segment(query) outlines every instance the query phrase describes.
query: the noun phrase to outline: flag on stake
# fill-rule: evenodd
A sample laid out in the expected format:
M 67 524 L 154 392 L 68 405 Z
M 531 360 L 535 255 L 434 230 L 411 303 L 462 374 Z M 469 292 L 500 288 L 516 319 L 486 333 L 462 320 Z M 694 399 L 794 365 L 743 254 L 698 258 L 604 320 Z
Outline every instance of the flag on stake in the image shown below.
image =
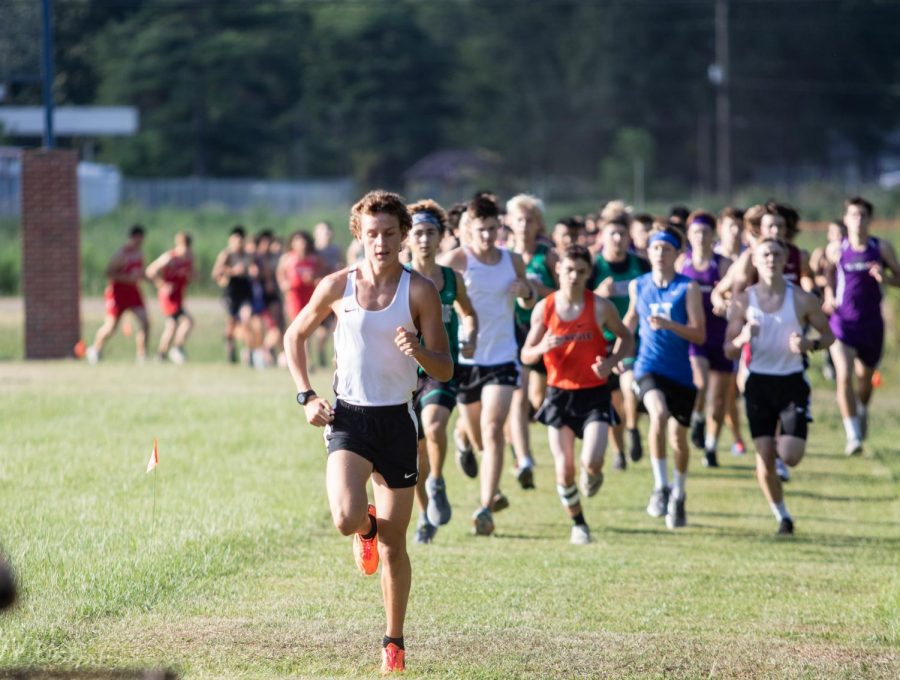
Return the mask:
M 158 465 L 158 452 L 157 439 L 154 439 L 152 452 L 149 460 L 147 466 L 146 472 L 149 473 Z

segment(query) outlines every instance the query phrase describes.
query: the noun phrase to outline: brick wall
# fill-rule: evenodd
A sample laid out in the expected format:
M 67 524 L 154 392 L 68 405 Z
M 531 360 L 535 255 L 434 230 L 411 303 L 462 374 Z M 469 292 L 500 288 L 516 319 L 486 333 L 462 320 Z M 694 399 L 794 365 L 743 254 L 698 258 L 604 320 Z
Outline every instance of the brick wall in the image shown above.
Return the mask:
M 35 149 L 25 151 L 22 158 L 22 211 L 23 251 L 22 270 L 25 305 L 25 355 L 27 359 L 45 359 L 71 357 L 75 345 L 80 337 L 80 227 L 78 206 L 77 151 Z

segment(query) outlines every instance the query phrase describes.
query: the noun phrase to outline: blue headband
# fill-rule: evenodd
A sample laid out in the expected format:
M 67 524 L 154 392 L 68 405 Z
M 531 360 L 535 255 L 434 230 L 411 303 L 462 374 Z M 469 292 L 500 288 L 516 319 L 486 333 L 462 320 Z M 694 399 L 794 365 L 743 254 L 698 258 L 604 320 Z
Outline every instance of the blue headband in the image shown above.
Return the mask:
M 709 216 L 703 215 L 699 215 L 692 220 L 691 224 L 697 223 L 714 228 L 716 223 Z
M 415 225 L 422 223 L 429 223 L 441 230 L 441 225 L 439 219 L 435 214 L 429 211 L 420 211 L 412 214 L 412 224 Z
M 677 238 L 673 235 L 664 231 L 653 233 L 649 240 L 649 244 L 660 241 L 670 244 L 677 252 L 680 248 L 680 244 Z

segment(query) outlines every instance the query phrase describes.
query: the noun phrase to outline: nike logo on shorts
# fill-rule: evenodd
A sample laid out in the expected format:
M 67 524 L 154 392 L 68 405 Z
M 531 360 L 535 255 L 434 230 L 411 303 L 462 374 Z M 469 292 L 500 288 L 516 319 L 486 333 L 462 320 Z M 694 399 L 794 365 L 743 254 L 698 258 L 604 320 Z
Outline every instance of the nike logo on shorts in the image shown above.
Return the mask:
M 418 473 L 416 472 L 412 472 L 414 473 L 405 474 L 404 477 L 405 479 L 409 479 L 416 475 Z

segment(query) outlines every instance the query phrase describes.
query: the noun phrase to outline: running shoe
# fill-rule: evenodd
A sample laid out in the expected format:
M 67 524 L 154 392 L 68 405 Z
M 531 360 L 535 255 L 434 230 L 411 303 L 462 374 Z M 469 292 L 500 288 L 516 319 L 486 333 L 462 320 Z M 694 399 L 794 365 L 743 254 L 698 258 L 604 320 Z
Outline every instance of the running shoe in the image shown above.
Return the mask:
M 570 543 L 573 545 L 586 545 L 592 542 L 590 531 L 586 524 L 580 524 L 572 526 L 570 537 Z
M 369 539 L 364 539 L 361 533 L 355 533 L 353 540 L 353 551 L 356 564 L 360 571 L 367 575 L 374 574 L 377 569 L 379 561 L 379 556 L 377 546 L 377 535 Z M 368 508 L 368 515 L 374 518 L 376 515 L 375 505 L 369 503 Z
M 696 419 L 692 417 L 690 429 L 690 439 L 695 448 L 704 449 L 705 445 L 705 418 L 699 418 Z
M 643 452 L 639 429 L 636 428 L 627 430 L 629 441 L 629 452 L 632 462 L 637 462 L 642 458 Z
M 613 465 L 614 469 L 622 471 L 627 469 L 627 463 L 626 458 L 623 452 L 620 451 L 616 453 L 613 461 Z
M 172 361 L 175 365 L 183 365 L 186 360 L 186 356 L 182 350 L 178 347 L 173 347 L 168 353 L 168 359 Z
M 86 349 L 86 357 L 89 364 L 94 365 L 98 363 L 100 359 L 100 355 L 97 349 L 92 345 Z
M 604 480 L 603 473 L 601 472 L 595 475 L 589 473 L 586 469 L 582 468 L 580 475 L 580 489 L 582 494 L 586 497 L 590 497 L 595 496 L 602 486 Z
M 733 456 L 737 457 L 745 455 L 746 451 L 745 446 L 743 441 L 739 439 L 733 443 L 731 448 L 731 452 Z
M 445 483 L 442 478 L 436 479 L 429 476 L 426 480 L 425 484 L 428 501 L 426 513 L 428 521 L 435 526 L 445 525 L 450 521 L 452 514 L 452 510 L 446 492 Z
M 714 449 L 704 450 L 703 466 L 708 467 L 712 468 L 719 467 L 719 464 L 717 458 L 717 454 Z
M 383 675 L 395 672 L 401 672 L 405 671 L 405 651 L 394 643 L 390 643 L 382 648 L 382 661 L 381 672 Z
M 530 459 L 526 459 L 526 463 L 520 466 L 516 472 L 516 478 L 523 490 L 535 489 L 533 469 L 533 463 Z
M 493 533 L 495 527 L 492 516 L 491 511 L 486 508 L 480 508 L 473 514 L 473 523 L 474 531 L 475 535 L 488 536 Z
M 462 444 L 458 430 L 454 430 L 454 442 L 456 450 L 456 460 L 459 467 L 464 474 L 470 478 L 476 478 L 478 474 L 478 463 L 473 450 L 471 446 L 467 447 Z
M 661 517 L 666 514 L 670 496 L 670 487 L 662 487 L 653 491 L 647 506 L 647 513 L 652 517 Z
M 778 457 L 776 457 L 775 462 L 775 469 L 777 475 L 784 484 L 790 481 L 790 474 L 788 466 Z
M 430 544 L 433 540 L 436 534 L 438 527 L 430 522 L 424 515 L 420 515 L 415 532 L 415 542 L 418 544 Z
M 686 495 L 676 499 L 673 494 L 668 501 L 667 510 L 665 520 L 667 528 L 671 530 L 685 527 L 687 523 L 685 505 Z
M 862 454 L 863 450 L 862 444 L 859 440 L 854 438 L 847 441 L 845 448 L 845 454 L 848 456 L 857 456 Z
M 490 511 L 495 513 L 507 509 L 510 505 L 507 497 L 499 491 L 493 496 L 491 503 Z
M 791 518 L 784 518 L 780 520 L 778 531 L 778 535 L 793 535 L 794 531 L 794 524 Z

